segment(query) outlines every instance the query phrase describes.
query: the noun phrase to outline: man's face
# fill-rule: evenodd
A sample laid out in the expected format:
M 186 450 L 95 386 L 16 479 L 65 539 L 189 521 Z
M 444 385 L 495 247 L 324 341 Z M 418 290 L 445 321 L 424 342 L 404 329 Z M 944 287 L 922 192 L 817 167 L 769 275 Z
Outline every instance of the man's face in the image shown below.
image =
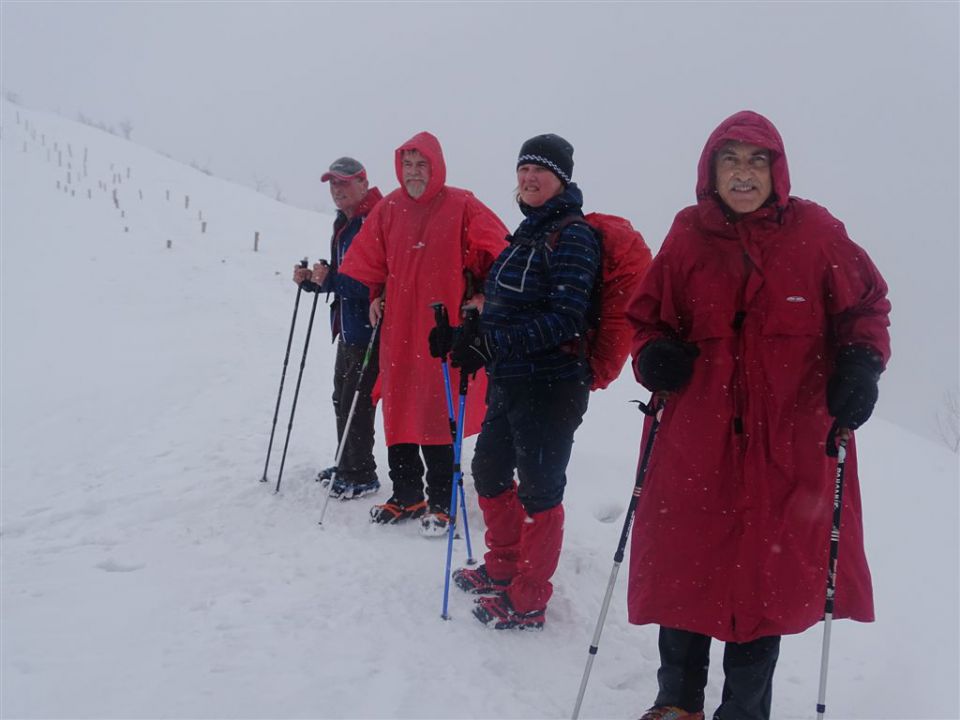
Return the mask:
M 363 199 L 368 189 L 368 182 L 366 178 L 355 177 L 344 179 L 334 177 L 329 180 L 331 196 L 336 207 L 348 215 L 350 215 Z
M 726 144 L 717 152 L 715 162 L 715 174 L 717 191 L 724 203 L 734 212 L 739 215 L 747 214 L 756 211 L 767 201 L 772 192 L 772 180 L 770 166 L 771 159 L 769 150 L 752 144 L 732 141 Z
M 548 200 L 562 192 L 563 188 L 563 183 L 553 172 L 541 166 L 532 164 L 524 164 L 517 168 L 518 193 L 522 202 L 531 207 L 538 207 L 542 205 Z
M 409 150 L 403 152 L 402 163 L 402 177 L 404 186 L 409 195 L 415 199 L 419 198 L 425 191 L 431 175 L 429 160 L 417 150 Z

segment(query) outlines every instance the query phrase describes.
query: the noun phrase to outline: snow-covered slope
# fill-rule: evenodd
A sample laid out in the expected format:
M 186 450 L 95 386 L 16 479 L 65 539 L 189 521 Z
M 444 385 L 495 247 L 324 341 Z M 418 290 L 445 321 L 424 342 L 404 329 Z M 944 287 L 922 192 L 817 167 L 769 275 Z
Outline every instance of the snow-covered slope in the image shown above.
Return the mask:
M 534 718 L 570 715 L 633 483 L 641 417 L 627 401 L 645 396 L 627 375 L 594 397 L 576 443 L 569 475 L 565 545 L 544 633 L 519 635 L 486 631 L 470 617 L 470 598 L 453 591 L 450 622 L 440 620 L 445 542 L 422 539 L 413 526 L 373 527 L 366 512 L 376 499 L 330 504 L 323 528 L 317 524 L 322 494 L 312 475 L 333 460 L 336 434 L 329 401 L 333 358 L 321 299 L 280 494 L 260 481 L 295 293 L 289 270 L 298 257 L 323 253 L 331 218 L 291 209 L 88 127 L 4 103 L 2 136 L 2 702 L 2 717 L 176 718 Z M 877 419 L 860 432 L 867 546 L 875 578 L 878 623 L 834 625 L 828 696 L 830 718 L 958 718 L 958 481 L 955 455 Z M 656 694 L 656 629 L 625 622 L 625 567 L 608 617 L 582 714 L 592 718 L 636 718 Z M 775 718 L 814 716 L 822 631 L 784 639 L 775 688 Z M 302 301 L 269 477 L 275 481 L 312 296 Z M 482 551 L 482 523 L 470 488 L 470 524 L 475 555 Z M 707 708 L 716 706 L 722 682 L 717 646 Z M 386 483 L 386 452 L 380 443 L 376 454 Z

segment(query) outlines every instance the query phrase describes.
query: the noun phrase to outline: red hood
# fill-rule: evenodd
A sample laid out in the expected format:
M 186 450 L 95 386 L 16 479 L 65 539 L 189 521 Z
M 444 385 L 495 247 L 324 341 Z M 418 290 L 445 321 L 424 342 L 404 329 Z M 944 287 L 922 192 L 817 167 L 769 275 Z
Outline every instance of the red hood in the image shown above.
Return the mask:
M 354 216 L 366 216 L 382 198 L 382 194 L 376 186 L 368 189 L 366 194 L 358 205 L 356 211 L 354 212 Z
M 445 184 L 446 176 L 445 164 L 441 147 L 437 138 L 428 132 L 421 132 L 414 136 L 395 150 L 395 164 L 397 179 L 406 195 L 402 174 L 402 155 L 405 150 L 417 150 L 429 160 L 431 173 L 426 190 L 415 202 L 428 202 L 439 193 Z
M 696 194 L 698 201 L 711 197 L 715 191 L 712 165 L 715 153 L 725 143 L 732 140 L 753 144 L 771 150 L 771 172 L 773 189 L 778 207 L 785 207 L 788 203 L 790 188 L 789 172 L 782 139 L 776 128 L 767 118 L 753 111 L 740 111 L 723 121 L 712 133 L 705 144 L 698 166 L 698 175 Z

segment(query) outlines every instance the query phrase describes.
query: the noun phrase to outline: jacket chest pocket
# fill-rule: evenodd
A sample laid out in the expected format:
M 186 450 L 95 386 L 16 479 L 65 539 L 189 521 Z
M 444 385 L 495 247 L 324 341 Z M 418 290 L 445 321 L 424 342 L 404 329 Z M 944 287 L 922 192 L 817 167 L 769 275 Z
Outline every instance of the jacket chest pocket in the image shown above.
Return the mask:
M 690 330 L 685 339 L 694 343 L 709 339 L 733 337 L 736 332 L 734 325 L 734 311 L 731 309 L 727 311 L 712 309 L 692 313 Z
M 496 287 L 497 293 L 509 297 L 533 300 L 541 295 L 545 281 L 543 274 L 543 260 L 537 256 L 540 251 L 534 247 L 517 244 L 511 247 L 492 270 L 491 275 Z
M 795 294 L 786 293 L 781 297 L 770 300 L 765 311 L 762 332 L 766 336 L 811 336 L 823 334 L 825 320 L 816 300 L 799 293 Z

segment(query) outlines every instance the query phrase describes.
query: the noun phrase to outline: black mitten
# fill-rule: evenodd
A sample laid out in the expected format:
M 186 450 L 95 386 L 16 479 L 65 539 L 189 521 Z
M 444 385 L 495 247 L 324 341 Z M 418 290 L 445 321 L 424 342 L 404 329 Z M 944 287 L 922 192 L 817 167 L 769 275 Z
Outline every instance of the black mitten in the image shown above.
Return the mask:
M 883 369 L 882 360 L 877 352 L 865 345 L 852 345 L 843 348 L 837 356 L 834 372 L 827 384 L 827 404 L 830 415 L 836 418 L 838 427 L 853 430 L 864 424 L 871 415 L 878 397 L 878 380 Z
M 670 338 L 662 337 L 647 343 L 640 352 L 636 361 L 636 366 L 641 383 L 652 392 L 674 392 L 683 387 L 689 380 L 693 372 L 694 360 L 700 354 L 696 345 Z

